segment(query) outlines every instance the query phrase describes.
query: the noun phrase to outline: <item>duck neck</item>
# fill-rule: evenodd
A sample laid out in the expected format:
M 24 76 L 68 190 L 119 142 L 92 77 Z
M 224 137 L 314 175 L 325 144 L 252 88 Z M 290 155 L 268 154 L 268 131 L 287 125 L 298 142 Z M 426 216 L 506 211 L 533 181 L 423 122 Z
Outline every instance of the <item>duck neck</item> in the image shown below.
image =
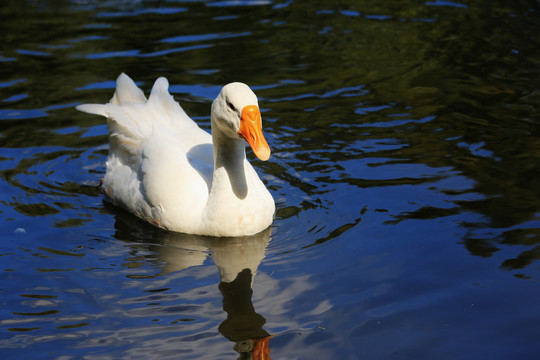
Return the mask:
M 219 194 L 226 196 L 231 195 L 241 200 L 247 196 L 247 185 L 245 171 L 245 162 L 246 160 L 244 139 L 237 139 L 231 138 L 222 133 L 218 128 L 212 124 L 212 134 L 214 157 L 214 170 L 211 191 L 211 196 Z

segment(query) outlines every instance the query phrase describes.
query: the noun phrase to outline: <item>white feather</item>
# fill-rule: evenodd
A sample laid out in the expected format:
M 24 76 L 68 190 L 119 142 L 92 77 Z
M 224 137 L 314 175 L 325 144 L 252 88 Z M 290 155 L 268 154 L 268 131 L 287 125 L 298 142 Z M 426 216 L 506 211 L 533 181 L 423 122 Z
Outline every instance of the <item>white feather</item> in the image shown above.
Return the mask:
M 158 78 L 147 101 L 143 93 L 127 75 L 122 74 L 118 77 L 116 90 L 109 104 L 88 104 L 76 106 L 78 110 L 107 117 L 110 146 L 103 183 L 103 191 L 113 203 L 156 225 L 174 231 L 213 236 L 232 236 L 249 235 L 262 231 L 271 224 L 275 207 L 272 197 L 250 164 L 245 160 L 244 143 L 236 134 L 231 137 L 222 133 L 214 123 L 217 119 L 226 118 L 226 122 L 239 121 L 238 115 L 226 112 L 227 105 L 216 106 L 218 114 L 212 113 L 213 132 L 212 136 L 198 127 L 168 92 L 169 82 L 164 78 Z M 256 98 L 248 87 L 229 86 L 229 97 L 242 107 L 244 101 L 248 103 L 256 102 Z M 220 162 L 221 155 L 214 160 L 214 154 L 230 148 L 235 155 L 234 166 Z M 221 144 L 214 152 L 213 144 L 216 140 Z M 225 101 L 223 91 L 216 101 Z

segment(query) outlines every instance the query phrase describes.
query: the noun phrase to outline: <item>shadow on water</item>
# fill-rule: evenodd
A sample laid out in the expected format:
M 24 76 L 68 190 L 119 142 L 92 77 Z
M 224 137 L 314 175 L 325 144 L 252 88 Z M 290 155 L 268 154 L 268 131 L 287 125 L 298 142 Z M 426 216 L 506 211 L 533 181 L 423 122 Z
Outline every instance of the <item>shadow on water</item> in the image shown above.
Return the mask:
M 220 274 L 219 290 L 222 295 L 223 310 L 227 315 L 226 319 L 219 325 L 218 330 L 225 338 L 234 343 L 233 349 L 240 355 L 239 359 L 270 360 L 269 340 L 271 336 L 263 327 L 266 321 L 264 317 L 256 312 L 252 302 L 253 286 L 258 266 L 264 258 L 267 245 L 271 241 L 272 227 L 252 236 L 233 238 L 218 238 L 170 232 L 154 227 L 119 209 L 106 205 L 110 212 L 115 214 L 115 238 L 131 243 L 135 242 L 141 244 L 134 248 L 133 256 L 137 257 L 137 251 L 151 251 L 151 261 L 159 264 L 160 271 L 151 277 L 163 276 L 197 266 L 202 266 L 210 255 Z

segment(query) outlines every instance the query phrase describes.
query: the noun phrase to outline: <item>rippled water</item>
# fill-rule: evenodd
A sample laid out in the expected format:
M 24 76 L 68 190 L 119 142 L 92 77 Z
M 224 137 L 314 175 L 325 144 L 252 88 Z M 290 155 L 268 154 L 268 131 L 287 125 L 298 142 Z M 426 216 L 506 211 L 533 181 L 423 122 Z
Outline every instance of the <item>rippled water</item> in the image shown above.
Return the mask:
M 52 359 L 235 359 L 250 352 L 269 351 L 272 359 L 534 359 L 540 352 L 540 237 L 540 6 L 538 1 L 245 1 L 27 1 L 2 1 L 0 63 L 0 353 L 3 358 Z M 259 96 L 267 139 L 274 153 L 269 162 L 251 160 L 277 201 L 277 214 L 272 229 L 253 237 L 226 240 L 163 232 L 103 203 L 98 187 L 107 153 L 107 130 L 103 119 L 74 111 L 76 104 L 108 101 L 119 73 L 127 72 L 147 93 L 158 76 L 168 77 L 174 97 L 203 128 L 209 129 L 209 106 L 223 84 L 234 80 L 249 83 Z

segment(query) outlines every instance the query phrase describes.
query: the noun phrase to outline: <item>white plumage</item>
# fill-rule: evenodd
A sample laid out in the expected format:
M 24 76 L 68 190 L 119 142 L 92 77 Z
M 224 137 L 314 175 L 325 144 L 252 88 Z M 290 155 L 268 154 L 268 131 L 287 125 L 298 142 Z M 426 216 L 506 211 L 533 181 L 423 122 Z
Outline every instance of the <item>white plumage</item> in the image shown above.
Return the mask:
M 246 84 L 232 83 L 225 86 L 212 104 L 211 119 L 212 135 L 199 128 L 169 93 L 167 79 L 159 78 L 155 83 L 148 99 L 127 75 L 120 74 L 114 96 L 108 104 L 88 104 L 76 106 L 78 110 L 107 117 L 110 147 L 106 167 L 106 173 L 102 183 L 103 191 L 111 202 L 124 208 L 150 223 L 172 231 L 211 236 L 238 236 L 256 234 L 272 224 L 275 205 L 272 197 L 245 156 L 245 139 L 249 142 L 256 155 L 266 161 L 271 153 L 262 133 L 260 115 L 256 96 Z

